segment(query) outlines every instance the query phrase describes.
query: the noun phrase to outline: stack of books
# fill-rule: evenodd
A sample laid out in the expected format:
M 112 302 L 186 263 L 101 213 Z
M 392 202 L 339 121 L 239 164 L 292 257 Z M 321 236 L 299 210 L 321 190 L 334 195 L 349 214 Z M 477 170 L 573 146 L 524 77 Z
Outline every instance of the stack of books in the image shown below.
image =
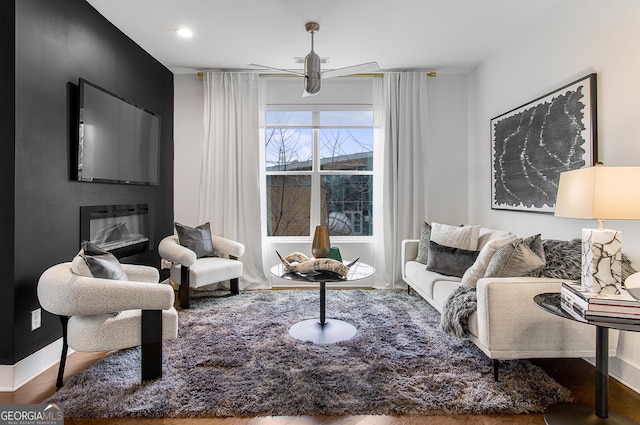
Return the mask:
M 640 324 L 640 302 L 623 289 L 620 294 L 607 294 L 587 292 L 581 289 L 581 285 L 577 283 L 563 282 L 561 293 L 561 306 L 565 312 L 580 320 L 585 320 L 627 324 Z

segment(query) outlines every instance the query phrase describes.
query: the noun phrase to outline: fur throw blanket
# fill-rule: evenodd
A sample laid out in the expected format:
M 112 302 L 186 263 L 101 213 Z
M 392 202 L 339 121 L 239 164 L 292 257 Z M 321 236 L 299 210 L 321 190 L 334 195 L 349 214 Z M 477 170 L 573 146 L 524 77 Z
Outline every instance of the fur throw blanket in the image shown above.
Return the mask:
M 440 328 L 445 332 L 462 339 L 467 337 L 469 330 L 468 325 L 469 317 L 476 311 L 477 307 L 476 288 L 463 285 L 453 291 L 445 303 L 441 317 L 440 324 Z

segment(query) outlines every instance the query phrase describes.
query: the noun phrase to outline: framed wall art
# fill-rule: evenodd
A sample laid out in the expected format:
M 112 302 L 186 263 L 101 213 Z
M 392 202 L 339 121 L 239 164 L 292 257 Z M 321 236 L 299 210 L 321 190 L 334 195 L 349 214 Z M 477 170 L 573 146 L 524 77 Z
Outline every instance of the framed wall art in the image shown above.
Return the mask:
M 590 74 L 574 82 L 510 111 L 491 119 L 492 161 L 492 209 L 548 213 L 552 213 L 555 205 L 559 176 L 563 171 L 592 166 L 596 161 L 597 132 L 596 115 L 596 74 Z

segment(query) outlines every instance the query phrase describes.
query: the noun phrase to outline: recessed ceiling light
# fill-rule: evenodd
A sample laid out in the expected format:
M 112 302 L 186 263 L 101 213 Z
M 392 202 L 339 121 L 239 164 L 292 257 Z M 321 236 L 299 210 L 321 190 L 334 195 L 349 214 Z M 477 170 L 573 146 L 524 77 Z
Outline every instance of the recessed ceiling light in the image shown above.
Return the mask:
M 190 29 L 186 28 L 182 27 L 184 28 L 176 28 L 174 31 L 180 36 L 185 38 L 189 38 L 193 36 L 193 32 Z

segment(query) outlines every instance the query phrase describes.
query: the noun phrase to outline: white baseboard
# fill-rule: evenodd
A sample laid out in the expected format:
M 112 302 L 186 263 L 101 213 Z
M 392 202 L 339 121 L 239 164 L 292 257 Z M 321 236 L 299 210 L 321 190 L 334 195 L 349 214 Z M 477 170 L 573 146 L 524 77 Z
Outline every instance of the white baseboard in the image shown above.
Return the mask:
M 609 358 L 609 371 L 611 376 L 636 392 L 640 394 L 640 369 L 636 366 L 624 360 L 617 357 Z
M 6 392 L 11 392 L 16 390 L 26 383 L 57 363 L 59 361 L 62 348 L 62 337 L 13 365 L 0 365 L 0 391 Z M 74 351 L 69 348 L 69 354 Z
M 609 375 L 634 391 L 640 394 L 640 369 L 636 366 L 618 357 L 609 357 Z M 585 360 L 595 366 L 595 358 L 585 358 Z

